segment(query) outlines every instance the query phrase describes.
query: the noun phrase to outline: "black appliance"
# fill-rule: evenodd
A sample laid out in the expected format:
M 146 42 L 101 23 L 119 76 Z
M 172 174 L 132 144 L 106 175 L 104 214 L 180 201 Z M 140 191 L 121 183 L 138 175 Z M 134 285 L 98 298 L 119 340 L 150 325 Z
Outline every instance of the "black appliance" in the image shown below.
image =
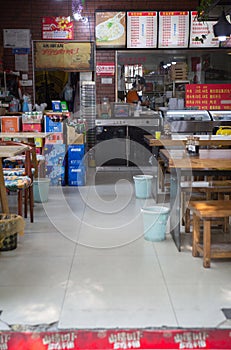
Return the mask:
M 103 119 L 96 119 L 96 138 L 95 155 L 96 167 L 106 171 L 108 167 L 119 168 L 139 166 L 150 166 L 149 159 L 152 154 L 151 149 L 144 140 L 144 135 L 155 134 L 155 131 L 162 129 L 162 117 L 161 112 L 152 113 L 152 116 L 127 118 L 121 119 L 117 118 Z

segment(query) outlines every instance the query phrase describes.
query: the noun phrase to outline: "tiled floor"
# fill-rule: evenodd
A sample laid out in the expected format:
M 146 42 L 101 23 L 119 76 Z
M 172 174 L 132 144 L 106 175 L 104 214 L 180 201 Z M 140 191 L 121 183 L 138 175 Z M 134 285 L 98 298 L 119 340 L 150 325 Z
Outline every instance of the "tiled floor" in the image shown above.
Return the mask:
M 169 234 L 166 240 L 161 242 L 152 242 L 144 240 L 141 207 L 148 205 L 155 205 L 154 199 L 142 200 L 135 197 L 133 174 L 129 172 L 102 172 L 95 174 L 93 170 L 86 187 L 74 187 L 50 188 L 48 203 L 35 203 L 35 221 L 32 225 L 27 219 L 25 235 L 19 238 L 17 249 L 0 254 L 0 329 L 8 329 L 13 325 L 34 325 L 55 323 L 58 329 L 78 328 L 153 327 L 231 327 L 230 321 L 225 319 L 222 308 L 231 308 L 231 260 L 213 260 L 210 269 L 203 269 L 202 258 L 193 258 L 191 252 L 190 234 L 184 237 L 184 245 L 182 252 L 178 252 Z M 164 206 L 170 205 L 165 201 Z

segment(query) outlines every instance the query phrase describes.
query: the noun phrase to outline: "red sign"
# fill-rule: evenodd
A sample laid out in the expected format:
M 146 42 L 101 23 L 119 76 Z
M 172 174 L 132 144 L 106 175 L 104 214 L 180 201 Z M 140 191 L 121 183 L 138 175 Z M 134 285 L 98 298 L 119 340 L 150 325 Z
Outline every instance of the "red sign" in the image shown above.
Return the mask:
M 185 87 L 186 91 L 185 96 L 185 107 L 197 107 L 198 109 L 209 110 L 231 110 L 231 84 L 187 84 Z
M 45 40 L 70 40 L 74 38 L 73 22 L 71 22 L 69 17 L 65 17 L 61 16 L 59 17 L 43 17 L 42 20 L 42 39 Z
M 0 332 L 0 348 L 10 350 L 48 350 L 57 349 L 63 350 L 67 349 L 78 350 L 102 349 L 100 350 L 121 349 L 182 349 L 211 349 L 221 349 L 226 350 L 231 349 L 231 333 L 230 329 L 207 329 L 167 329 L 163 330 L 143 329 L 120 329 L 88 330 L 71 330 L 52 332 L 36 332 L 32 333 L 28 332 Z
M 115 74 L 115 66 L 114 62 L 103 62 L 101 63 L 97 63 L 96 68 L 96 74 L 99 76 L 114 76 Z

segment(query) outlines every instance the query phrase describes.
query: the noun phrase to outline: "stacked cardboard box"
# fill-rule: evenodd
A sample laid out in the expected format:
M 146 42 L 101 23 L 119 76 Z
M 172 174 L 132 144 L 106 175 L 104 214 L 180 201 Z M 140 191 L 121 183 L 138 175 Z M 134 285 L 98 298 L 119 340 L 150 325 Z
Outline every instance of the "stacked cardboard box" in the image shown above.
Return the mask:
M 85 149 L 85 145 L 83 144 L 76 145 L 72 144 L 74 145 L 68 145 L 68 185 L 71 186 L 83 186 L 86 184 L 86 180 Z

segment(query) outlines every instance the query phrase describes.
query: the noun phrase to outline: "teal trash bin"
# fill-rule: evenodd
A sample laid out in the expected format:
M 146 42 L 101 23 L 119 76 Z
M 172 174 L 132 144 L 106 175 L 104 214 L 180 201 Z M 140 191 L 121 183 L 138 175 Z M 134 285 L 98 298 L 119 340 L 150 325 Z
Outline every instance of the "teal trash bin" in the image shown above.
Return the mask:
M 144 234 L 144 238 L 149 241 L 157 242 L 158 241 L 162 241 L 166 239 L 166 227 L 169 215 L 170 209 L 166 207 L 158 206 L 151 206 L 153 207 L 148 207 L 141 209 L 142 214 L 143 218 Z
M 37 202 L 41 203 L 49 201 L 48 200 L 49 189 L 50 179 L 48 178 L 39 178 L 33 180 L 33 187 L 34 201 Z
M 151 175 L 135 175 L 137 176 L 133 176 L 133 177 L 135 184 L 135 188 L 136 198 L 147 199 L 145 198 L 150 198 L 152 194 L 152 184 L 153 176 Z

